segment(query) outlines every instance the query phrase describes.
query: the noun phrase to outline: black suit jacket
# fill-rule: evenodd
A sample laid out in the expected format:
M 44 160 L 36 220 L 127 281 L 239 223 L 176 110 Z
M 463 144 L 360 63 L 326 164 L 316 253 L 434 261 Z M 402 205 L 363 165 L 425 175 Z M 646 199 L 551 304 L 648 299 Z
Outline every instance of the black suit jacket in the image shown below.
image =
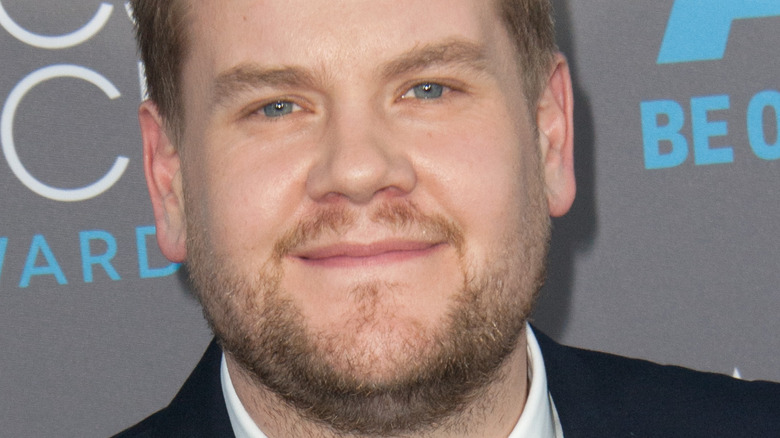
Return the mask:
M 559 414 L 565 438 L 593 437 L 703 437 L 725 437 L 780 438 L 780 384 L 768 382 L 748 382 L 717 374 L 699 372 L 675 366 L 663 366 L 649 362 L 559 345 L 535 329 L 544 358 L 549 389 Z M 133 427 L 119 434 L 116 438 L 234 437 L 222 394 L 220 380 L 221 351 L 213 341 L 200 362 L 170 405 Z

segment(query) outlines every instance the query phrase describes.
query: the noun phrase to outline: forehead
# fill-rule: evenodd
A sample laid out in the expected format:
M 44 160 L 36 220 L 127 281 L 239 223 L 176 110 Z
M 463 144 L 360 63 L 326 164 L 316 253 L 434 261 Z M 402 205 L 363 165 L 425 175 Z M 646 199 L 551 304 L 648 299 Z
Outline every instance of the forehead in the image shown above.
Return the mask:
M 497 39 L 509 40 L 492 0 L 231 0 L 228 4 L 222 0 L 202 0 L 190 3 L 190 55 L 187 63 L 201 74 L 218 72 L 247 61 L 263 64 L 284 65 L 300 65 L 321 67 L 337 74 L 375 65 L 382 60 L 417 47 L 446 40 L 460 39 L 495 48 Z

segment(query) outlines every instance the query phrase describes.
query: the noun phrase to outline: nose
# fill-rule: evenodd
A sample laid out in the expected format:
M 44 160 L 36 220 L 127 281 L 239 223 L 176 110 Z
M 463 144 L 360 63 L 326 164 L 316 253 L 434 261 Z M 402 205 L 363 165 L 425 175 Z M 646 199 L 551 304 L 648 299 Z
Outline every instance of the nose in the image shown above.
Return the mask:
M 316 201 L 344 198 L 355 204 L 366 204 L 377 196 L 398 196 L 410 193 L 415 187 L 417 178 L 410 154 L 411 150 L 398 141 L 394 141 L 394 134 L 387 121 L 378 113 L 354 108 L 350 111 L 343 111 L 331 115 L 328 121 L 317 162 L 310 169 L 307 180 L 308 195 Z

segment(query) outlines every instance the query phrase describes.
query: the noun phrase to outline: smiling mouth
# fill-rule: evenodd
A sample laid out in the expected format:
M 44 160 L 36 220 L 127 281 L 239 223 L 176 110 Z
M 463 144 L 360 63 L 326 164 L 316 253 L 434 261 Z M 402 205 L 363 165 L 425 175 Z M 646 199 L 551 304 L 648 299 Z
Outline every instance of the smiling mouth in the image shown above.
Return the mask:
M 335 268 L 364 267 L 402 262 L 429 255 L 447 244 L 440 242 L 410 241 L 385 241 L 367 244 L 341 243 L 312 248 L 295 253 L 290 256 L 307 265 L 321 267 Z

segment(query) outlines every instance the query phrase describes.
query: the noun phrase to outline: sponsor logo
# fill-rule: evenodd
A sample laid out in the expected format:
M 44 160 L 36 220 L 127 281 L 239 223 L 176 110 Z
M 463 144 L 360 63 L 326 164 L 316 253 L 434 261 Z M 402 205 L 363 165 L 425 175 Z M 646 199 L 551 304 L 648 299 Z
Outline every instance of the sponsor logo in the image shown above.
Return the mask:
M 58 285 L 66 285 L 76 277 L 85 283 L 93 283 L 96 277 L 118 281 L 122 279 L 120 272 L 127 276 L 132 269 L 134 275 L 142 279 L 163 277 L 171 275 L 179 269 L 180 265 L 175 263 L 169 263 L 162 266 L 155 266 L 150 259 L 150 242 L 155 233 L 155 226 L 142 226 L 134 228 L 137 265 L 137 270 L 128 266 L 115 266 L 114 260 L 117 256 L 120 247 L 115 236 L 111 232 L 104 230 L 87 230 L 79 232 L 77 238 L 80 250 L 81 272 L 67 272 L 63 269 L 56 252 L 43 234 L 35 234 L 30 240 L 26 256 L 22 265 L 12 264 L 14 273 L 18 272 L 18 288 L 27 288 L 34 282 L 46 282 L 45 278 L 53 279 Z M 18 246 L 21 242 L 0 236 L 0 280 L 3 280 L 7 249 L 11 246 Z
M 12 90 L 6 99 L 0 115 L 0 141 L 5 159 L 17 179 L 34 193 L 52 200 L 64 202 L 76 202 L 93 198 L 109 190 L 121 178 L 129 163 L 129 158 L 122 156 L 116 157 L 113 165 L 101 178 L 89 185 L 79 188 L 61 188 L 49 186 L 37 179 L 26 169 L 19 156 L 13 133 L 14 122 L 20 103 L 31 90 L 42 83 L 55 78 L 69 78 L 86 81 L 97 87 L 112 101 L 122 95 L 113 83 L 98 72 L 78 65 L 50 65 L 32 72 L 22 79 Z M 114 11 L 114 7 L 107 3 L 101 3 L 94 15 L 83 27 L 68 34 L 56 36 L 46 36 L 24 29 L 14 21 L 0 3 L 0 26 L 16 39 L 36 49 L 57 50 L 73 47 L 87 42 L 101 31 Z M 138 63 L 141 97 L 145 97 L 146 89 L 142 63 Z M 131 14 L 129 3 L 124 3 L 128 18 Z
M 675 167 L 683 164 L 692 154 L 694 165 L 728 164 L 734 162 L 734 147 L 728 142 L 729 128 L 728 122 L 720 115 L 731 109 L 730 95 L 694 96 L 686 105 L 674 100 L 657 100 L 640 102 L 640 108 L 644 150 L 645 169 L 657 169 Z M 780 126 L 780 93 L 776 90 L 764 90 L 754 95 L 748 104 L 744 120 L 746 124 L 747 142 L 754 155 L 763 160 L 780 160 L 780 141 L 778 137 L 778 126 Z M 775 122 L 765 125 L 766 115 L 774 115 Z M 685 125 L 690 125 L 690 137 L 682 133 Z M 768 132 L 767 126 L 774 126 L 774 134 Z M 720 145 L 713 145 L 713 139 L 719 139 Z
M 780 1 L 776 0 L 676 0 L 673 6 L 659 54 L 657 62 L 663 64 L 712 60 L 721 60 L 724 56 L 733 21 L 740 20 L 780 16 Z
M 15 283 L 20 289 L 40 284 L 56 284 L 65 285 L 78 280 L 88 283 L 100 280 L 120 281 L 123 277 L 136 276 L 143 279 L 170 276 L 180 268 L 179 264 L 161 261 L 153 246 L 147 244 L 155 233 L 154 226 L 138 226 L 127 236 L 122 235 L 119 242 L 113 233 L 102 229 L 80 230 L 71 242 L 80 254 L 63 254 L 61 249 L 51 245 L 44 234 L 36 234 L 30 237 L 14 236 L 0 236 L 0 281 Z M 56 78 L 84 81 L 96 87 L 110 100 L 115 100 L 123 94 L 107 77 L 92 69 L 75 64 L 55 64 L 38 68 L 22 78 L 5 98 L 0 115 L 0 139 L 3 155 L 13 174 L 24 186 L 37 195 L 58 202 L 79 202 L 94 198 L 108 191 L 120 181 L 131 160 L 125 156 L 116 156 L 110 168 L 96 172 L 104 175 L 86 186 L 75 188 L 53 187 L 42 182 L 29 172 L 22 161 L 14 135 L 14 127 L 21 104 L 31 91 L 41 84 Z M 100 33 L 116 11 L 112 4 L 101 2 L 92 17 L 81 27 L 69 33 L 53 36 L 45 35 L 23 28 L 8 13 L 0 1 L 0 27 L 13 37 L 35 50 L 63 50 L 84 44 Z M 134 240 L 136 265 L 118 262 L 118 255 L 126 256 Z M 146 86 L 142 64 L 137 62 L 141 100 L 146 97 Z M 81 269 L 74 272 L 70 264 L 62 265 L 61 260 L 80 260 Z M 125 3 L 124 13 L 131 17 L 130 3 Z
M 771 88 L 759 91 L 750 98 L 746 108 L 733 108 L 731 95 L 722 93 L 681 99 L 657 99 L 640 102 L 640 109 L 645 169 L 660 169 L 680 166 L 691 158 L 694 166 L 734 163 L 734 142 L 749 148 L 757 158 L 768 161 L 780 159 L 780 92 Z M 780 0 L 676 0 L 672 8 L 657 60 L 659 65 L 723 59 L 734 20 L 780 17 Z M 745 124 L 738 131 L 747 133 L 746 138 L 734 138 L 727 119 L 734 120 L 733 111 L 744 111 L 744 115 L 736 119 Z

